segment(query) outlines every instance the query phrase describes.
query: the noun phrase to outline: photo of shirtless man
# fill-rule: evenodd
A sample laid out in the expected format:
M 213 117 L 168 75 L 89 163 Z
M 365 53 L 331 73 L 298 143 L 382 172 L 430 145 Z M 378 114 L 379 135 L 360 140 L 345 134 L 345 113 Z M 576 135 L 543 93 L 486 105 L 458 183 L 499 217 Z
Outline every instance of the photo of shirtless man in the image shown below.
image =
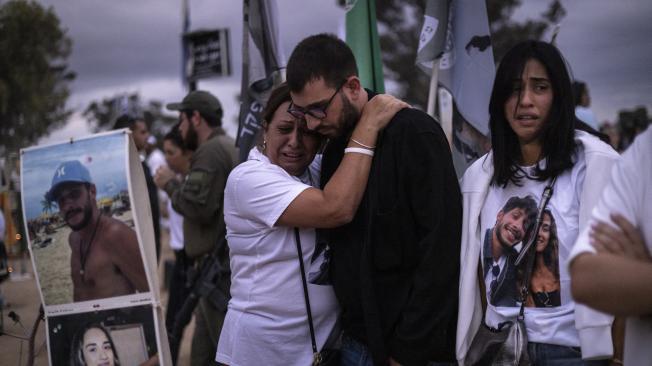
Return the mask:
M 149 291 L 147 280 L 139 247 L 136 232 L 120 220 L 103 214 L 98 207 L 96 197 L 97 191 L 87 168 L 75 159 L 60 163 L 54 173 L 50 189 L 46 194 L 46 198 L 58 206 L 61 218 L 71 230 L 68 241 L 71 250 L 70 261 L 70 272 L 73 285 L 73 302 L 101 299 Z

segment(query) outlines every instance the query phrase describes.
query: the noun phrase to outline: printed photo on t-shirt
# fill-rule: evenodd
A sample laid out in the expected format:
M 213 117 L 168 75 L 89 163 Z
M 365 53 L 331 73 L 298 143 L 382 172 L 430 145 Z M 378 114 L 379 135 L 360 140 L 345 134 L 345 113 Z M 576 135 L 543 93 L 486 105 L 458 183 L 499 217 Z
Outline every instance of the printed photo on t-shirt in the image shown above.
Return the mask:
M 523 248 L 531 239 L 538 209 L 535 197 L 528 195 L 523 197 L 513 196 L 509 198 L 497 213 L 495 224 L 484 233 L 482 256 L 482 264 L 488 302 L 494 306 L 513 307 L 521 306 L 521 290 L 525 275 L 525 267 L 528 261 L 522 261 L 517 267 L 516 259 Z M 552 307 L 561 305 L 559 271 L 559 243 L 554 218 L 551 212 L 546 210 L 543 215 L 542 224 L 534 240 L 535 250 L 534 264 L 529 289 L 529 294 L 526 300 L 526 307 Z
M 311 257 L 310 267 L 308 277 L 308 282 L 315 285 L 331 285 L 329 276 L 330 248 L 328 244 L 324 241 L 318 240 L 313 254 Z
M 557 233 L 557 228 L 554 217 L 550 210 L 546 209 L 543 214 L 542 221 L 535 240 L 535 255 L 528 296 L 526 300 L 526 307 L 552 307 L 561 306 L 559 262 L 559 239 Z M 524 276 L 523 269 L 518 277 L 522 279 Z

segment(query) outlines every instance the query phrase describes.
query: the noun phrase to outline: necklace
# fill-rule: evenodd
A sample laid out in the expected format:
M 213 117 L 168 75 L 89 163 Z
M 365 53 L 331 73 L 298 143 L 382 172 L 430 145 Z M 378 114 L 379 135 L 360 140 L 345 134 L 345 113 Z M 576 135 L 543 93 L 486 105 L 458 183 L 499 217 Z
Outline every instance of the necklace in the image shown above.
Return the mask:
M 81 265 L 80 274 L 82 278 L 82 282 L 85 282 L 85 265 L 96 233 L 101 219 L 101 214 L 98 214 L 98 218 L 96 222 L 95 226 L 90 239 L 86 247 L 85 251 L 80 239 L 80 263 Z
M 310 165 L 307 169 L 308 175 L 309 185 L 313 186 L 314 188 L 315 186 L 315 182 L 313 182 L 313 178 L 310 170 Z

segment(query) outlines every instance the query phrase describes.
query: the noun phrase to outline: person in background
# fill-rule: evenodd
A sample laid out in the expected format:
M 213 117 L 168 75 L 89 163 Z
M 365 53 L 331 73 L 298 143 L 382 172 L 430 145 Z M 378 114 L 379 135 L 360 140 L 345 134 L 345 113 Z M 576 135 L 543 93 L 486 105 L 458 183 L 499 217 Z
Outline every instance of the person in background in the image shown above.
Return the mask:
M 152 216 L 152 223 L 154 231 L 157 260 L 160 256 L 160 210 L 158 198 L 157 188 L 153 181 L 152 174 L 144 158 L 144 153 L 149 135 L 147 125 L 143 118 L 134 118 L 127 115 L 122 115 L 116 119 L 113 130 L 127 128 L 132 132 L 131 136 L 140 155 L 141 161 L 146 183 Z
M 460 280 L 460 296 L 457 335 L 457 360 L 463 365 L 470 346 L 483 319 L 488 327 L 498 328 L 500 323 L 516 320 L 522 299 L 512 306 L 495 306 L 489 303 L 484 311 L 481 303 L 478 279 L 478 258 L 483 256 L 480 233 L 494 225 L 496 214 L 509 197 L 530 195 L 535 198 L 538 206 L 545 187 L 555 178 L 554 191 L 547 206 L 552 220 L 556 223 L 558 244 L 558 258 L 549 258 L 551 262 L 565 263 L 580 231 L 585 228 L 591 211 L 597 202 L 602 189 L 608 180 L 608 170 L 620 158 L 612 148 L 591 134 L 577 129 L 570 76 L 563 57 L 557 48 L 548 43 L 537 41 L 526 41 L 517 44 L 508 51 L 498 67 L 489 104 L 492 150 L 469 167 L 463 177 L 464 213 L 462 248 L 463 257 Z M 613 317 L 574 303 L 572 298 L 569 272 L 561 266 L 559 284 L 559 306 L 547 307 L 526 307 L 524 319 L 528 340 L 529 361 L 537 365 L 562 363 L 566 365 L 605 364 L 613 354 L 611 331 Z M 531 282 L 529 290 L 534 295 L 542 288 L 533 288 Z M 531 224 L 526 236 L 535 235 Z
M 146 157 L 145 161 L 151 173 L 155 174 L 159 167 L 163 166 L 167 166 L 165 155 L 157 146 L 157 138 L 151 134 L 147 138 L 146 145 L 144 152 Z M 167 206 L 168 198 L 165 192 L 157 188 L 157 192 L 160 215 L 160 226 L 163 230 L 168 229 L 168 215 Z
M 8 258 L 6 249 L 5 244 L 5 226 L 4 211 L 2 205 L 0 205 L 0 284 L 9 277 Z M 4 297 L 0 286 L 0 309 L 4 309 Z
M 225 134 L 222 125 L 223 110 L 220 102 L 216 97 L 205 91 L 191 91 L 181 102 L 168 104 L 166 109 L 179 111 L 179 128 L 186 148 L 194 151 L 191 157 L 190 170 L 184 180 L 177 179 L 177 174 L 168 168 L 162 167 L 157 171 L 154 179 L 157 186 L 166 192 L 172 202 L 172 207 L 184 217 L 184 249 L 187 256 L 195 261 L 195 268 L 200 268 L 203 262 L 216 251 L 221 268 L 228 268 L 228 246 L 224 244 L 219 247 L 226 233 L 223 210 L 223 195 L 227 177 L 239 160 L 234 140 Z M 225 299 L 229 296 L 230 278 L 226 275 L 219 279 L 214 292 L 220 298 L 215 301 L 205 297 L 201 298 L 195 311 L 195 328 L 191 352 L 191 364 L 200 366 L 205 365 L 212 365 L 227 306 Z
M 146 146 L 144 151 L 146 155 L 146 161 L 151 172 L 156 172 L 160 166 L 167 166 L 165 155 L 157 146 L 157 139 L 153 135 L 149 135 L 147 139 Z
M 623 151 L 621 140 L 620 132 L 619 128 L 617 124 L 612 124 L 606 121 L 600 126 L 600 132 L 607 136 L 608 136 L 610 145 L 617 151 L 620 153 Z
M 591 216 L 590 226 L 582 231 L 569 259 L 572 282 L 573 297 L 579 302 L 608 313 L 626 317 L 624 354 L 622 359 L 613 360 L 615 364 L 636 365 L 649 365 L 652 359 L 652 288 L 652 198 L 652 166 L 649 161 L 652 156 L 652 127 L 639 135 L 622 156 L 622 160 L 611 170 L 611 178 Z
M 593 112 L 590 108 L 591 100 L 588 87 L 586 83 L 578 80 L 573 82 L 573 95 L 575 106 L 575 116 L 595 130 L 598 130 L 599 128 L 598 120 Z
M 187 271 L 192 265 L 192 260 L 188 258 L 184 250 L 183 220 L 183 216 L 176 211 L 172 206 L 172 202 L 168 198 L 167 203 L 168 220 L 170 236 L 169 242 L 170 246 L 174 253 L 175 261 L 171 273 L 169 285 L 169 292 L 166 313 L 166 327 L 168 334 L 172 334 L 176 316 L 186 299 L 190 293 L 190 289 L 187 283 Z M 185 148 L 182 136 L 178 129 L 178 125 L 176 125 L 164 136 L 163 143 L 163 149 L 167 165 L 176 173 L 178 178 L 182 180 L 186 177 L 190 170 L 190 160 L 193 152 Z M 178 350 L 178 345 L 170 349 L 174 351 L 172 355 L 173 363 L 176 364 L 178 354 L 174 353 Z M 175 342 L 180 342 L 180 339 L 176 339 Z

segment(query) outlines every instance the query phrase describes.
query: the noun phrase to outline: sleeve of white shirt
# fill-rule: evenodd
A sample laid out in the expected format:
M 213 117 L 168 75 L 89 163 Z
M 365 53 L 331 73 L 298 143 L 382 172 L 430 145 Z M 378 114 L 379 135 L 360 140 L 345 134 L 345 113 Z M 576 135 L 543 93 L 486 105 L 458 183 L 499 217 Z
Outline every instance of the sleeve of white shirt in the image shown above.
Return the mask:
M 231 187 L 233 194 L 233 201 L 239 216 L 255 221 L 260 222 L 269 227 L 273 227 L 285 210 L 298 195 L 310 186 L 291 176 L 279 166 L 271 164 L 258 163 L 237 168 Z
M 641 201 L 639 197 L 643 197 L 644 183 L 639 174 L 645 165 L 645 163 L 635 147 L 627 151 L 619 162 L 615 164 L 611 171 L 611 177 L 591 215 L 589 224 L 580 234 L 577 241 L 572 250 L 568 261 L 569 265 L 577 255 L 588 252 L 595 253 L 595 249 L 591 245 L 589 239 L 589 234 L 590 228 L 597 220 L 609 223 L 615 227 L 615 225 L 610 217 L 610 213 L 618 213 L 639 228 L 641 224 L 639 216 Z
M 639 227 L 640 223 L 636 218 L 639 211 L 640 199 L 643 195 L 643 182 L 637 175 L 637 171 L 644 163 L 638 159 L 633 151 L 628 151 L 619 162 L 612 167 L 610 180 L 603 191 L 598 202 L 592 211 L 588 224 L 581 232 L 572 250 L 567 263 L 570 264 L 574 258 L 583 253 L 595 253 L 596 251 L 590 243 L 589 234 L 591 226 L 598 220 L 614 225 L 610 217 L 610 213 L 619 213 Z M 607 349 L 612 349 L 611 334 L 605 330 L 606 326 L 610 329 L 610 323 L 614 317 L 592 309 L 585 305 L 576 304 L 576 326 L 579 332 L 582 345 L 583 358 L 602 357 Z

